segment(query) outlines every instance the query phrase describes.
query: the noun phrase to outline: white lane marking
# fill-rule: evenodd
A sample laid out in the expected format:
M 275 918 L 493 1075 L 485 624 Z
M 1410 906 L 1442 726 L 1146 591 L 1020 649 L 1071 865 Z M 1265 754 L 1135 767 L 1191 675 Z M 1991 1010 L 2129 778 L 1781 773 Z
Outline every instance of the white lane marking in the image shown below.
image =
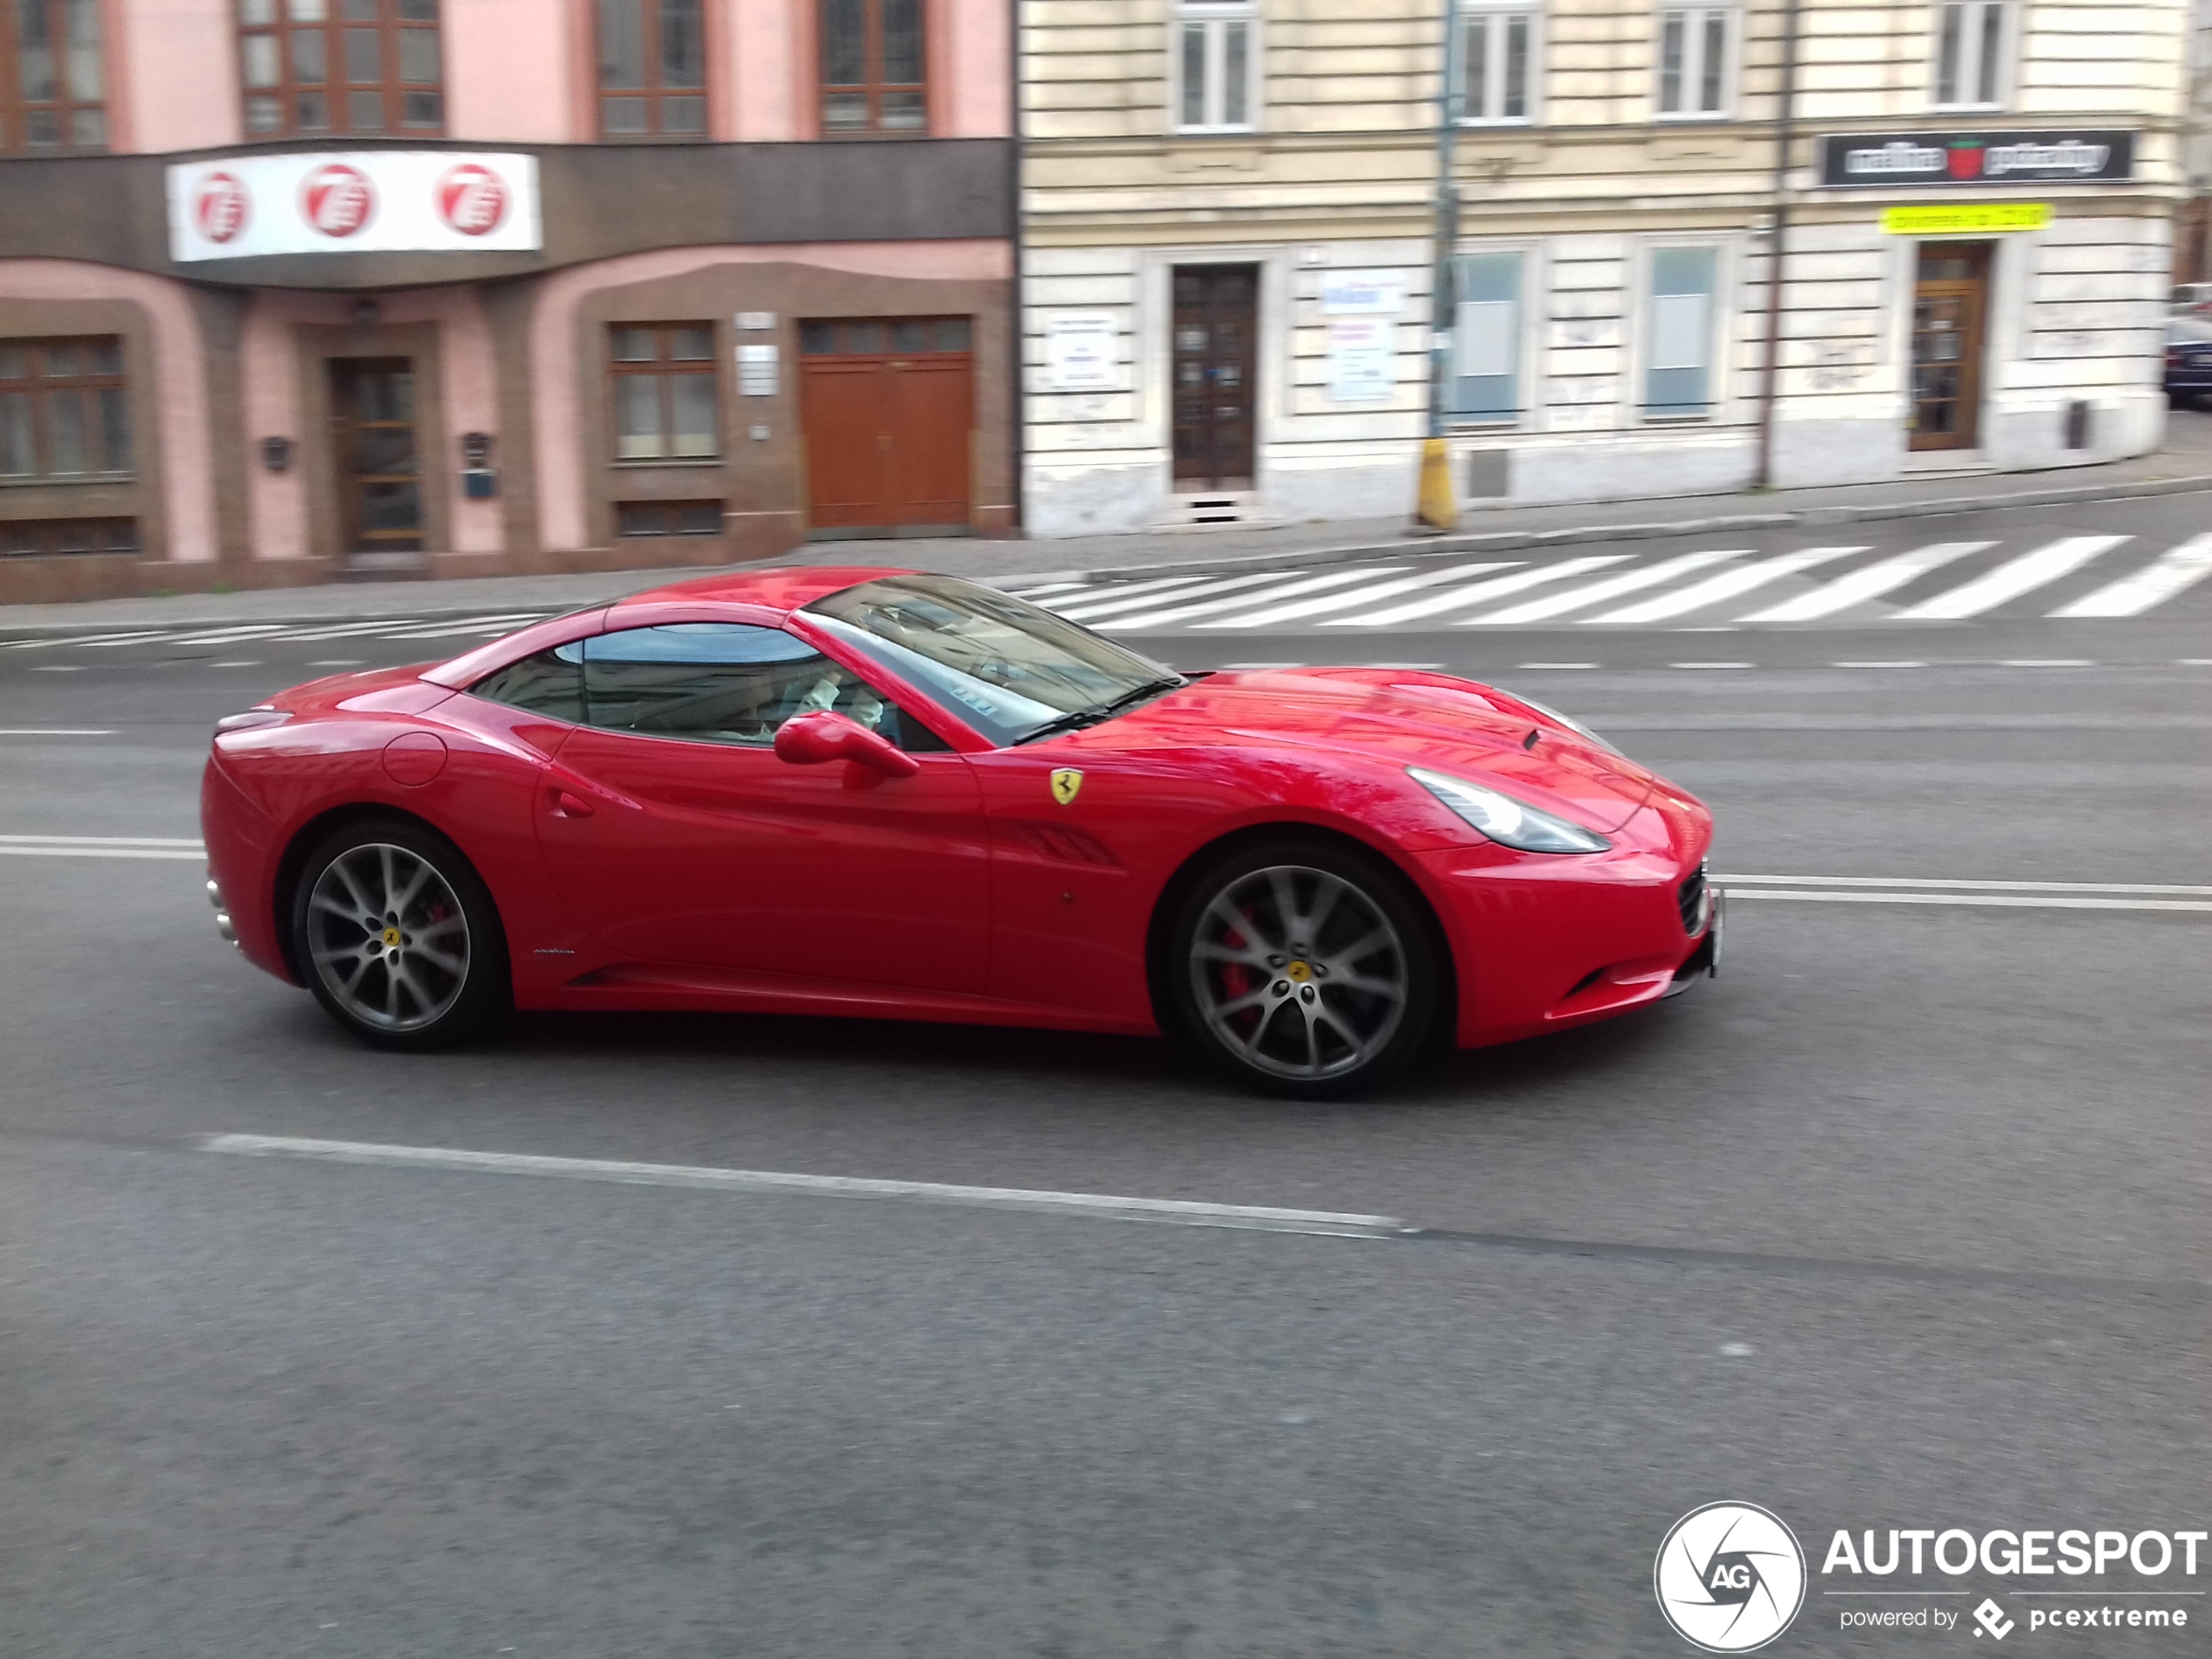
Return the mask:
M 1490 561 L 1452 567 L 1448 570 L 1377 583 L 1370 586 L 1271 606 L 1252 613 L 1202 622 L 1195 625 L 1200 629 L 1256 628 L 1351 609 L 1386 598 L 1489 571 L 1516 568 L 1524 561 Z
M 1836 876 L 1797 876 L 1713 873 L 1708 878 L 1714 882 L 1832 887 L 1879 887 L 2128 894 L 2194 895 L 2212 898 L 2212 886 L 2177 884 L 2058 882 L 2004 880 L 1952 880 Z
M 2134 616 L 2179 594 L 2212 574 L 2212 534 L 2205 534 L 2170 549 L 2139 570 L 2047 614 L 2053 617 L 2102 617 Z
M 392 633 L 386 637 L 401 639 L 431 638 L 466 633 L 502 633 L 515 631 L 544 618 L 551 613 L 535 612 L 528 613 L 509 613 L 448 618 Z M 405 625 L 393 624 L 387 625 L 397 629 Z
M 29 671 L 63 672 L 84 671 L 84 664 L 34 664 Z
M 242 660 L 215 661 L 208 664 L 211 668 L 219 670 L 254 668 L 262 665 L 259 660 Z
M 424 625 L 423 619 L 402 618 L 384 618 L 373 621 L 326 625 L 304 626 L 272 637 L 289 642 L 306 642 L 373 634 L 387 630 Z
M 204 862 L 205 853 L 171 848 L 0 844 L 0 856 L 126 859 Z
M 166 644 L 200 644 L 234 643 L 278 632 L 291 625 L 281 623 L 230 626 L 206 631 L 173 633 Z
M 1167 625 L 1250 603 L 1255 597 L 1270 603 L 1402 572 L 1407 566 L 1365 566 L 1284 583 L 1257 596 L 1250 594 L 1207 600 L 1190 605 L 1176 604 L 1181 596 L 1169 596 L 1171 608 L 1134 616 L 1125 615 L 1097 624 L 1103 631 L 1132 631 Z
M 1079 581 L 1061 581 L 1034 585 L 1015 584 L 1003 587 L 1001 590 L 1012 596 L 1035 603 L 1040 595 L 1086 590 L 1090 584 Z
M 1629 554 L 1581 556 L 1489 580 L 1375 612 L 1332 619 L 1322 625 L 1332 627 L 1381 627 L 1467 608 L 1490 600 L 1622 563 Z
M 1719 573 L 1689 586 L 1642 601 L 1619 610 L 1579 619 L 1582 625 L 1634 624 L 1664 620 L 1733 599 L 1757 588 L 1832 561 L 1867 550 L 1864 544 L 1803 549 Z
M 2180 912 L 2212 912 L 2212 901 L 2196 901 L 1906 892 L 1851 891 L 1745 888 L 1730 890 L 1730 900 L 1773 900 L 1849 903 L 2088 909 Z
M 201 1138 L 201 1150 L 233 1155 L 290 1157 L 393 1167 L 450 1170 L 728 1191 L 885 1199 L 1173 1224 L 1360 1238 L 1393 1238 L 1412 1230 L 1394 1217 L 1104 1195 L 515 1154 L 238 1134 L 216 1134 Z
M 0 728 L 0 737 L 107 737 L 119 735 L 115 729 L 74 728 Z
M 1509 625 L 1544 620 L 1622 595 L 1656 586 L 1724 560 L 1743 556 L 1749 550 L 1734 549 L 1704 550 L 1687 554 L 1563 592 L 1555 592 L 1501 611 L 1461 620 L 1459 627 Z
M 1769 609 L 1742 617 L 1741 621 L 1750 623 L 1813 621 L 1892 591 L 1952 561 L 1994 544 L 1985 540 L 1932 544 L 1885 558 L 1849 572 L 1824 585 Z
M 2133 538 L 2123 535 L 2065 537 L 2003 563 L 1959 586 L 1898 613 L 1900 620 L 1957 620 L 1973 617 L 2072 573 L 2101 554 Z
M 360 666 L 365 659 L 320 659 L 311 661 L 305 665 L 315 667 L 341 668 Z
M 168 630 L 157 630 L 132 632 L 78 636 L 66 635 L 51 637 L 11 640 L 5 643 L 7 648 L 19 650 L 44 649 L 64 645 L 95 645 L 122 644 L 161 637 Z
M 1106 609 L 1136 608 L 1135 602 L 1140 596 L 1147 604 L 1175 597 L 1180 592 L 1207 584 L 1204 577 L 1185 576 L 1122 584 L 1097 590 L 1065 603 L 1065 609 L 1047 606 L 1073 618 Z M 1280 578 L 1280 571 L 1269 571 L 1230 579 L 1240 586 Z

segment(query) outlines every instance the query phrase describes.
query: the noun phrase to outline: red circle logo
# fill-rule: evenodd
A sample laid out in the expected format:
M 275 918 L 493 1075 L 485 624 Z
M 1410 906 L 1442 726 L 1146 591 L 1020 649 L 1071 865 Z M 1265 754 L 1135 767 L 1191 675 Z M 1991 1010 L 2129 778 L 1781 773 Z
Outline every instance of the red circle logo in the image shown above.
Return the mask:
M 480 165 L 468 162 L 449 169 L 441 179 L 435 190 L 438 210 L 445 223 L 455 231 L 468 236 L 482 236 L 497 228 L 506 219 L 510 199 L 509 189 L 500 175 Z
M 317 168 L 307 177 L 302 195 L 305 217 L 315 230 L 332 238 L 344 238 L 358 233 L 373 217 L 376 205 L 374 190 L 368 177 L 358 170 L 342 163 L 329 163 Z
M 227 244 L 241 235 L 251 219 L 251 197 L 247 187 L 238 177 L 222 171 L 206 175 L 197 187 L 193 205 L 193 217 L 200 236 L 216 244 Z

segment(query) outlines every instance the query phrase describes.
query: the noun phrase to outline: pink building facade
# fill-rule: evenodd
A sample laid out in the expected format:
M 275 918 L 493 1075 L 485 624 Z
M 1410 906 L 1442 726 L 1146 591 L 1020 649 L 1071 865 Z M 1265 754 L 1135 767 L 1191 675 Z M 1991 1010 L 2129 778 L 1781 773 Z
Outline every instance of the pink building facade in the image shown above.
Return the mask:
M 705 564 L 778 555 L 808 537 L 1008 532 L 1015 520 L 1010 0 L 0 0 L 0 602 L 310 582 L 367 573 L 450 575 Z

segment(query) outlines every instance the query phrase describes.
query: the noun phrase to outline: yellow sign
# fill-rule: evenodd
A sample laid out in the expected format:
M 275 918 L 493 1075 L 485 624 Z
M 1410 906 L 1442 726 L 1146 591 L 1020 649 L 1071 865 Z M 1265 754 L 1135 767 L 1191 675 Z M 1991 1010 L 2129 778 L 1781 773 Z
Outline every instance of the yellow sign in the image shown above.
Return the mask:
M 1892 206 L 1884 209 L 1880 229 L 1886 234 L 1959 234 L 2033 231 L 2048 228 L 2054 219 L 2054 207 L 2048 203 L 2005 203 L 1998 204 L 1935 204 Z
M 1081 789 L 1083 775 L 1080 771 L 1070 769 L 1055 770 L 1050 776 L 1050 787 L 1054 799 L 1063 806 L 1072 805 Z

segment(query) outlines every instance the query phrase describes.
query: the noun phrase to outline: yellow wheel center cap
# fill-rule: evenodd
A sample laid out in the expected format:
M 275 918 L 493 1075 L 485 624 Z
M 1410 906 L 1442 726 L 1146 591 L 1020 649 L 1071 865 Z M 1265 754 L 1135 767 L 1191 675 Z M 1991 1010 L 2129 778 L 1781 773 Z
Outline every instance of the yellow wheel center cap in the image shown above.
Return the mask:
M 383 945 L 388 948 L 398 948 L 401 943 L 401 933 L 395 926 L 386 928 L 381 935 Z
M 1303 984 L 1312 979 L 1312 969 L 1304 960 L 1295 960 L 1290 962 L 1285 971 L 1286 976 L 1293 981 Z

